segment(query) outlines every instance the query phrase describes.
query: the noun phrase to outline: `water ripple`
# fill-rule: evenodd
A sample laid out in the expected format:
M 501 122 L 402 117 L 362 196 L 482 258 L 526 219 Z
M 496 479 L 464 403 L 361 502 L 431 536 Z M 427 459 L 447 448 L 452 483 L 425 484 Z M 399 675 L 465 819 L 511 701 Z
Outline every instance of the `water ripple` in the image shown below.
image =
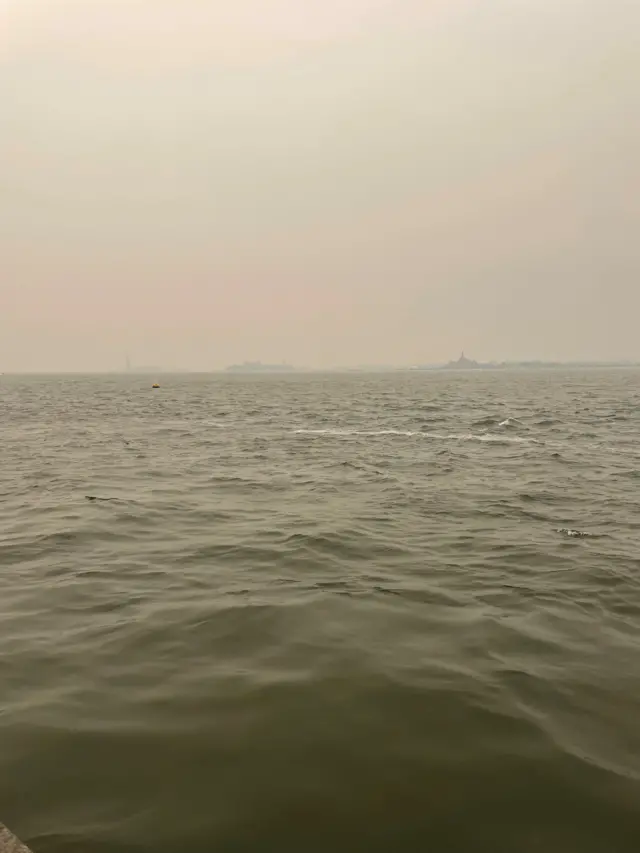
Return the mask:
M 631 853 L 640 834 L 637 804 L 640 793 L 640 571 L 637 507 L 637 372 L 602 372 L 302 377 L 164 377 L 161 392 L 151 395 L 146 381 L 132 377 L 1 377 L 3 456 L 0 471 L 0 616 L 2 620 L 0 735 L 0 816 L 40 853 L 203 853 L 211 851 L 412 851 L 416 850 Z

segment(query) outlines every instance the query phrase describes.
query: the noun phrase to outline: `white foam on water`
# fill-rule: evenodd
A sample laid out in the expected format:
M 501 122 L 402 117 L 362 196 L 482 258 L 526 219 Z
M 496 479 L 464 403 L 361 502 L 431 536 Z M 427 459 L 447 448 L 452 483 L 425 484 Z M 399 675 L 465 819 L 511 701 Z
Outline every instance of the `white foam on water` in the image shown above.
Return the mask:
M 411 438 L 415 437 L 442 441 L 475 442 L 503 444 L 508 443 L 520 444 L 539 443 L 534 440 L 516 436 L 495 435 L 487 433 L 475 434 L 471 433 L 459 434 L 448 434 L 431 432 L 389 429 L 383 430 L 365 430 L 330 428 L 320 429 L 294 429 L 294 434 L 301 435 L 333 437 L 341 438 L 358 437 L 373 437 L 394 436 Z

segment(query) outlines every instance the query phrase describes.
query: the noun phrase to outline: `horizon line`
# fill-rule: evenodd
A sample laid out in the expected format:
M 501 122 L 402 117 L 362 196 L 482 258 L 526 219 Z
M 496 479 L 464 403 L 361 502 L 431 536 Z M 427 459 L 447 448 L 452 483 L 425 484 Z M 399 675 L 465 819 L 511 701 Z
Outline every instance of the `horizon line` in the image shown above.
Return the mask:
M 114 375 L 149 376 L 156 373 L 165 375 L 192 374 L 226 374 L 297 373 L 350 372 L 354 371 L 367 372 L 390 371 L 405 372 L 419 372 L 446 368 L 456 362 L 446 362 L 414 364 L 361 364 L 315 367 L 254 362 L 246 364 L 234 364 L 216 368 L 165 368 L 159 367 L 155 370 L 111 368 L 86 370 L 76 369 L 49 370 L 45 369 L 17 369 L 0 372 L 0 376 L 23 375 Z M 640 360 L 624 359 L 600 360 L 596 359 L 574 360 L 557 360 L 524 359 L 484 362 L 475 362 L 484 369 L 518 367 L 640 367 Z M 461 367 L 460 372 L 470 372 Z

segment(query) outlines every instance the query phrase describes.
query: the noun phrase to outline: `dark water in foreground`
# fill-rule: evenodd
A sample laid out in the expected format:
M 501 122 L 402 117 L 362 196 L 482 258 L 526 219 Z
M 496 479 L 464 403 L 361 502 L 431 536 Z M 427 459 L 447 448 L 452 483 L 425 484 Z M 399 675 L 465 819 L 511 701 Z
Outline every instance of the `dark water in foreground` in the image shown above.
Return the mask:
M 303 377 L 165 377 L 155 393 L 146 377 L 0 378 L 0 817 L 39 853 L 324 853 L 444 851 L 451 853 L 574 853 L 637 851 L 640 843 L 640 372 L 605 372 Z

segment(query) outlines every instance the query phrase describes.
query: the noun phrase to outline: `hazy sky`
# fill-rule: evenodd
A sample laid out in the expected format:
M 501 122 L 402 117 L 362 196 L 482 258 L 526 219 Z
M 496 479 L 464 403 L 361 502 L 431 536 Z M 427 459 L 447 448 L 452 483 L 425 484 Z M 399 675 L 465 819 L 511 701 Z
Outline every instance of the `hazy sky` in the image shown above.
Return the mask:
M 320 366 L 355 363 L 414 363 L 446 360 L 464 350 L 476 358 L 640 358 L 640 1 L 623 0 L 0 0 L 0 370 L 120 369 L 128 350 L 134 363 L 205 369 L 248 358 Z

